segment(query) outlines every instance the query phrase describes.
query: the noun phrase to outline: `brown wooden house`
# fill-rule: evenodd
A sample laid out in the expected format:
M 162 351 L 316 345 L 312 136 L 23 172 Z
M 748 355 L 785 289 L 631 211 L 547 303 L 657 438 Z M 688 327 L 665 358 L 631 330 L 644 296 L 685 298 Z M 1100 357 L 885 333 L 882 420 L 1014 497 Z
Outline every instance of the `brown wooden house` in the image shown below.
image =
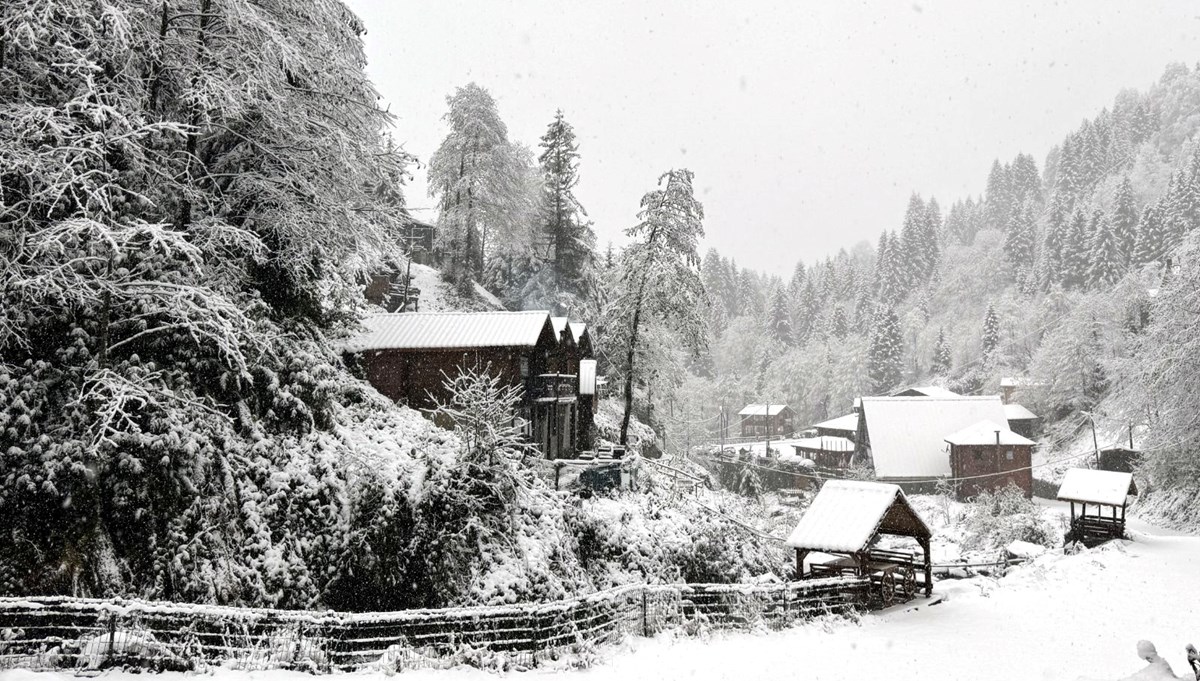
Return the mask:
M 765 405 L 761 404 L 748 404 L 738 414 L 741 424 L 741 437 L 768 437 L 789 436 L 793 434 L 795 419 L 794 412 L 789 406 L 782 404 Z
M 367 380 L 380 392 L 399 403 L 426 411 L 449 398 L 445 380 L 468 368 L 484 369 L 507 385 L 521 386 L 524 395 L 519 414 L 529 422 L 528 438 L 549 458 L 569 458 L 580 448 L 590 447 L 591 396 L 584 398 L 588 404 L 586 420 L 581 422 L 578 389 L 579 362 L 583 357 L 571 333 L 557 335 L 548 312 L 541 311 L 520 312 L 424 313 L 376 314 L 362 321 L 366 331 L 344 343 L 344 352 L 359 356 Z
M 955 487 L 957 497 L 961 500 L 972 498 L 984 491 L 999 491 L 1011 483 L 1022 490 L 1026 498 L 1032 498 L 1032 483 L 1031 458 L 1034 442 L 1012 431 L 1006 426 L 983 420 L 945 437 L 945 441 L 950 444 L 950 458 L 951 476 L 956 479 Z

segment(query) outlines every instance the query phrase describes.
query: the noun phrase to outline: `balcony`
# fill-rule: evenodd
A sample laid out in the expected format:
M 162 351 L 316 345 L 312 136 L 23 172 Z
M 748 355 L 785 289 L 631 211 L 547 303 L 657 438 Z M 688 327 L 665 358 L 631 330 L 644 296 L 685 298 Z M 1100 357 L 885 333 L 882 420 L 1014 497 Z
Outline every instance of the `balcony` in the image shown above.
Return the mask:
M 534 402 L 565 402 L 574 401 L 577 395 L 577 376 L 573 374 L 541 374 L 531 378 L 529 393 Z

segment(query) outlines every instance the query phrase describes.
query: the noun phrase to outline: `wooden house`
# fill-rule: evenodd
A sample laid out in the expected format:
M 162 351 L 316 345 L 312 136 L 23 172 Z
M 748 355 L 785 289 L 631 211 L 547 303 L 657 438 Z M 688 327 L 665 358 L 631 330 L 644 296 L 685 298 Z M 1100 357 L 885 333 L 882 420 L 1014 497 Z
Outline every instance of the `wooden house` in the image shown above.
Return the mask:
M 520 386 L 524 392 L 519 414 L 530 423 L 528 437 L 549 458 L 571 457 L 576 450 L 590 448 L 590 423 L 595 391 L 592 383 L 589 394 L 581 397 L 579 381 L 580 361 L 585 358 L 570 332 L 558 336 L 548 313 L 544 311 L 519 312 L 427 313 L 375 314 L 364 319 L 365 332 L 348 340 L 343 347 L 344 352 L 358 357 L 368 381 L 383 394 L 397 402 L 418 409 L 429 410 L 450 397 L 445 381 L 467 368 L 477 368 L 499 378 L 503 385 Z
M 932 489 L 934 479 L 951 476 L 949 444 L 945 441 L 946 435 L 986 420 L 1001 424 L 1005 422 L 1003 406 L 998 396 L 973 397 L 955 396 L 951 397 L 862 397 L 862 415 L 856 440 L 856 459 L 872 463 L 877 479 L 911 486 L 909 491 Z
M 857 436 L 860 414 L 855 412 L 843 416 L 821 422 L 812 426 L 818 437 L 835 437 L 847 439 L 853 442 Z
M 770 437 L 790 436 L 794 431 L 794 412 L 789 406 L 782 404 L 748 404 L 738 414 L 741 424 L 741 436 L 746 437 Z
M 957 499 L 963 500 L 972 498 L 984 491 L 999 491 L 1011 483 L 1021 489 L 1027 499 L 1033 497 L 1031 461 L 1033 441 L 1010 430 L 1007 426 L 984 420 L 944 437 L 950 447 L 950 462 L 951 476 L 956 479 L 955 487 Z
M 1068 470 L 1057 494 L 1057 499 L 1070 502 L 1071 528 L 1066 537 L 1067 541 L 1079 541 L 1090 547 L 1112 539 L 1124 538 L 1128 496 L 1139 494 L 1131 473 L 1127 473 L 1077 468 Z
M 795 550 L 795 578 L 804 579 L 847 575 L 870 578 L 873 592 L 885 604 L 910 599 L 922 588 L 928 597 L 932 592 L 931 533 L 929 527 L 909 503 L 899 485 L 853 480 L 830 480 L 825 482 L 787 541 L 787 545 Z M 878 548 L 881 534 L 911 538 L 919 548 L 921 555 L 907 551 Z
M 1031 439 L 1035 439 L 1039 431 L 1039 417 L 1022 405 L 1010 402 L 1004 405 L 1006 420 L 1010 429 L 1022 436 Z
M 829 471 L 842 471 L 849 467 L 854 451 L 855 446 L 853 440 L 843 437 L 818 435 L 817 437 L 801 438 L 790 441 L 796 456 L 801 458 L 810 460 L 819 468 Z

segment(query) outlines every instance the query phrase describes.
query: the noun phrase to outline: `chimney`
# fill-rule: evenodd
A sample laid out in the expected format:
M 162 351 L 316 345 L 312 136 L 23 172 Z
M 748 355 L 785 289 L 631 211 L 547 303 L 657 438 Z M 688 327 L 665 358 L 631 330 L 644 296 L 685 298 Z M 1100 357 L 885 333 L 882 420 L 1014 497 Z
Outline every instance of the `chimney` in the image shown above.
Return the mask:
M 995 430 L 996 436 L 996 445 L 998 449 L 1000 447 L 1001 441 L 1000 434 L 1000 430 Z

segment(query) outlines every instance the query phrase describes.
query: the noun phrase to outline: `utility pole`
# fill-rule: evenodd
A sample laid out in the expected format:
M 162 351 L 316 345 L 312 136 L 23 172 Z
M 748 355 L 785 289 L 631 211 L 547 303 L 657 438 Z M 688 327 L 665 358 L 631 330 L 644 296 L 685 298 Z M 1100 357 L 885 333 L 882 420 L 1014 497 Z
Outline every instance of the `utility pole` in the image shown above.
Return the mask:
M 770 415 L 770 405 L 768 402 L 765 406 L 766 436 L 766 444 L 764 453 L 765 457 L 769 458 L 770 452 L 770 444 L 772 427 Z

